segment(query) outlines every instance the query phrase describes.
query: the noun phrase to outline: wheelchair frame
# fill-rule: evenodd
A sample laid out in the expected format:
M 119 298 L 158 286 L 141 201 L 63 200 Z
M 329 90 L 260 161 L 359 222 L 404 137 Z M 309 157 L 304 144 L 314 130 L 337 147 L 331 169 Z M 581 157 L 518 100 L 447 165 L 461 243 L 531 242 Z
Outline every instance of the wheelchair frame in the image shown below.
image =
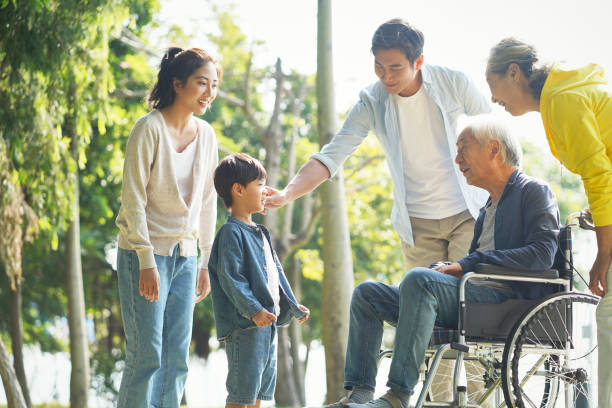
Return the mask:
M 509 367 L 507 366 L 514 352 L 511 348 L 524 328 L 543 308 L 556 303 L 567 303 L 565 319 L 572 325 L 572 302 L 579 301 L 596 306 L 599 298 L 586 293 L 572 291 L 573 275 L 571 236 L 571 228 L 576 225 L 573 221 L 578 220 L 578 227 L 585 229 L 593 229 L 589 213 L 582 211 L 571 214 L 566 220 L 564 227 L 567 235 L 559 250 L 564 258 L 563 269 L 543 271 L 523 271 L 487 264 L 478 264 L 473 272 L 468 272 L 461 278 L 458 291 L 459 311 L 457 341 L 428 348 L 425 357 L 430 359 L 430 364 L 415 408 L 428 407 L 439 407 L 478 408 L 503 384 L 504 402 L 500 406 L 523 407 L 522 401 L 517 405 L 510 391 Z M 524 282 L 545 283 L 563 286 L 563 290 L 534 302 L 515 322 L 505 341 L 485 340 L 470 341 L 466 336 L 466 313 L 465 288 L 468 281 L 473 278 Z M 478 403 L 468 403 L 465 393 L 465 387 L 459 386 L 460 375 L 465 361 L 479 359 L 479 351 L 486 348 L 489 354 L 504 352 L 500 376 L 490 378 L 493 382 L 479 399 Z M 426 401 L 432 383 L 442 359 L 453 359 L 444 356 L 454 350 L 456 355 L 453 377 L 453 401 Z M 529 353 L 548 353 L 555 351 L 568 357 L 573 346 L 570 333 L 562 342 L 562 347 L 529 347 Z M 570 407 L 572 388 L 565 380 L 565 402 L 566 408 Z M 384 357 L 392 357 L 392 350 L 383 350 L 379 353 L 378 366 Z M 560 381 L 558 379 L 554 385 L 552 406 L 554 406 Z M 538 273 L 538 277 L 533 276 L 534 272 Z M 551 379 L 547 377 L 549 387 Z M 547 406 L 542 402 L 542 407 Z M 559 277 L 560 272 L 564 275 Z

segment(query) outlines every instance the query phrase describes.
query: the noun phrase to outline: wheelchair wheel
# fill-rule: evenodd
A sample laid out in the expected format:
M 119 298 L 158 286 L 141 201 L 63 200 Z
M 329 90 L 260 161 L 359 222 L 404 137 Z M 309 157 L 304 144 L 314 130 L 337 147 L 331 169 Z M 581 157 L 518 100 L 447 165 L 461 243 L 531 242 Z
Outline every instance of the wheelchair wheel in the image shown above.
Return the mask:
M 493 356 L 486 358 L 468 358 L 463 361 L 463 374 L 467 383 L 467 403 L 476 404 L 484 408 L 494 408 L 498 406 L 496 395 L 496 390 L 500 389 L 498 378 L 499 376 L 499 367 L 497 362 Z M 453 383 L 455 360 L 442 360 L 434 378 L 434 382 L 428 391 L 426 401 L 452 401 L 453 395 L 452 385 Z M 431 359 L 425 361 L 426 362 L 428 372 L 431 367 Z
M 597 352 L 595 326 L 595 312 L 599 298 L 586 294 L 569 292 L 551 296 L 533 307 L 516 323 L 505 346 L 502 365 L 502 385 L 506 402 L 509 407 L 525 407 L 536 408 L 553 407 L 559 402 L 559 406 L 583 408 L 597 408 L 596 399 Z

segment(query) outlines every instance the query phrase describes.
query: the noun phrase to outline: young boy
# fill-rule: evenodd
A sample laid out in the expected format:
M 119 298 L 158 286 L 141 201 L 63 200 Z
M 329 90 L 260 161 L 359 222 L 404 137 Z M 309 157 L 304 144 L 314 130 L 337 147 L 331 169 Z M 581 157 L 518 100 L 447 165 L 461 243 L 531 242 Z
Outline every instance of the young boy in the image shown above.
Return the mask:
M 212 298 L 218 340 L 225 341 L 228 361 L 228 373 L 226 384 L 228 393 L 226 408 L 259 407 L 261 400 L 273 400 L 276 376 L 276 326 L 288 324 L 293 316 L 302 324 L 309 316 L 309 310 L 305 306 L 298 304 L 285 276 L 281 265 L 272 247 L 269 233 L 266 228 L 253 222 L 251 214 L 264 211 L 266 171 L 260 162 L 246 154 L 242 153 L 224 158 L 215 170 L 214 179 L 215 189 L 232 214 L 218 232 L 215 238 L 209 263 Z

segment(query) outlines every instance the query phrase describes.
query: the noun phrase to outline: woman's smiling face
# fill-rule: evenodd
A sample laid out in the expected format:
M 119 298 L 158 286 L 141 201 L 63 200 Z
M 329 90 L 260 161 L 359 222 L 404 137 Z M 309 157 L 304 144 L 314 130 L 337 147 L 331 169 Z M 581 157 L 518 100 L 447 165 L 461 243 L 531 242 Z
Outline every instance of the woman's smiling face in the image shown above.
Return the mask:
M 520 116 L 532 110 L 530 108 L 533 103 L 533 97 L 529 88 L 529 84 L 527 80 L 522 74 L 516 64 L 511 64 L 506 73 L 502 75 L 489 72 L 486 75 L 486 79 L 492 94 L 492 102 L 504 107 L 507 112 L 514 116 Z

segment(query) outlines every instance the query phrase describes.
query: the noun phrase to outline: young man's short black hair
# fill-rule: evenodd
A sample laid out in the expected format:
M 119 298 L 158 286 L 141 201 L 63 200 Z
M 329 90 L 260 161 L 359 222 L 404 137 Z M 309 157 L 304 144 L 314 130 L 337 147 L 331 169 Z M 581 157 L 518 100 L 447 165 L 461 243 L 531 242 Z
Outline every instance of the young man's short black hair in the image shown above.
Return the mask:
M 246 187 L 247 184 L 255 180 L 265 179 L 267 176 L 265 169 L 260 161 L 244 153 L 240 153 L 228 156 L 221 160 L 214 173 L 214 185 L 218 194 L 222 199 L 226 207 L 230 208 L 232 204 L 232 196 L 231 194 L 232 186 L 236 183 Z
M 406 21 L 398 18 L 387 21 L 378 27 L 373 36 L 371 51 L 374 55 L 379 50 L 398 49 L 402 51 L 411 64 L 414 64 L 417 58 L 423 54 L 424 37 L 422 32 L 416 28 L 412 26 Z

